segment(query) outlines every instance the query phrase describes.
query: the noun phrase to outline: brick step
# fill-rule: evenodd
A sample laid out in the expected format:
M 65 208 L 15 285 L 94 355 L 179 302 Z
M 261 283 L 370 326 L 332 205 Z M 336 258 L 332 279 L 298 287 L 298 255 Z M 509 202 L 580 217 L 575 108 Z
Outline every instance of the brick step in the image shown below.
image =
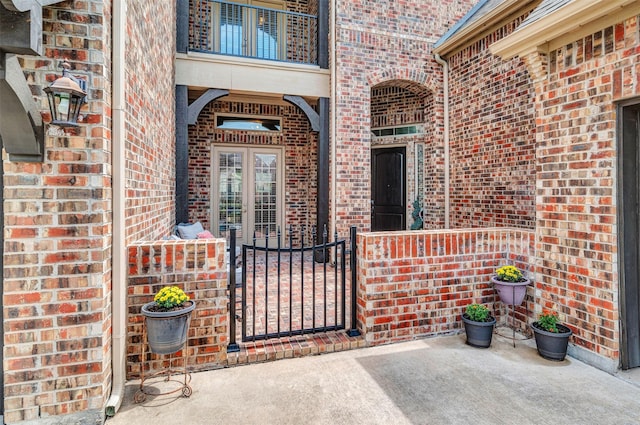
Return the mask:
M 344 330 L 332 332 L 320 333 L 251 342 L 239 342 L 240 351 L 227 353 L 227 365 L 233 366 L 291 358 L 362 348 L 366 346 L 363 336 L 349 337 Z

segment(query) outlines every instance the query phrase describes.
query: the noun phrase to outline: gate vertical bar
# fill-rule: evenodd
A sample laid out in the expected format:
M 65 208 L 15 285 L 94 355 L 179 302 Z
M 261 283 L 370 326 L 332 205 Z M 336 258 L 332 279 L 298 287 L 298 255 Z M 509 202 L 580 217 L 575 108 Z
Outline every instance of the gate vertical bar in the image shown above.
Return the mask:
M 315 226 L 313 231 L 312 248 L 312 332 L 315 333 L 316 323 L 316 278 L 315 267 L 316 249 L 318 238 L 318 230 Z
M 247 279 L 246 274 L 247 266 L 246 268 L 247 260 L 247 247 L 243 243 L 242 250 L 242 302 L 241 306 L 242 310 L 241 312 L 242 324 L 242 342 L 246 341 L 247 335 L 246 336 L 247 320 L 246 314 L 247 308 Z M 255 268 L 255 262 L 254 265 Z
M 227 348 L 227 352 L 236 352 L 240 351 L 239 346 L 236 342 L 236 254 L 235 256 L 236 248 L 236 229 L 232 228 L 230 231 L 229 256 L 228 278 L 229 300 L 230 305 L 229 314 L 229 343 Z
M 327 265 L 327 261 L 329 260 L 329 256 L 327 254 L 327 240 L 328 234 L 326 225 L 324 225 L 323 230 L 323 256 L 324 260 L 323 265 L 323 277 L 324 283 L 323 281 L 324 296 L 323 294 L 324 300 L 324 321 L 323 326 L 326 327 L 327 325 Z
M 304 232 L 305 230 L 303 226 L 301 229 L 301 248 L 300 253 L 301 257 L 300 266 L 301 277 L 300 275 L 301 287 L 301 305 L 300 309 L 301 315 L 301 333 L 304 334 Z
M 357 329 L 357 260 L 356 256 L 357 251 L 356 238 L 356 227 L 351 225 L 350 232 L 350 242 L 351 246 L 350 248 L 351 286 L 351 328 L 348 332 L 348 336 L 352 337 L 360 335 L 360 333 Z
M 277 332 L 279 336 L 280 334 L 281 310 L 281 269 L 280 271 L 281 263 L 281 245 L 280 241 L 281 237 L 281 232 L 280 227 L 278 227 L 277 234 L 277 283 L 278 281 L 277 290 Z
M 270 230 L 267 229 L 265 240 L 265 280 L 264 284 L 265 288 L 265 294 L 264 298 L 265 302 L 264 325 L 264 331 L 265 335 L 269 335 L 268 307 L 269 289 L 268 285 L 269 279 L 269 263 L 268 259 L 269 253 L 268 246 L 269 248 L 269 234 Z M 254 329 L 254 336 L 256 333 Z
M 253 245 L 252 249 L 253 257 L 252 284 L 253 288 L 252 299 L 252 331 L 253 341 L 255 341 L 256 331 L 256 271 L 256 234 L 254 230 L 253 237 Z
M 334 242 L 335 244 L 333 249 L 334 257 L 334 261 L 336 261 L 334 269 L 334 324 L 337 329 L 339 324 L 338 321 L 338 294 L 339 290 L 338 269 L 338 247 L 339 247 L 337 231 L 334 234 Z M 345 323 L 342 321 L 341 325 Z
M 293 289 L 293 260 L 292 262 L 293 254 L 293 228 L 291 224 L 289 227 L 289 282 L 290 280 L 289 289 L 289 336 L 293 335 L 292 334 L 292 321 L 293 313 L 292 309 Z
M 346 328 L 346 245 L 344 240 L 340 243 L 341 249 L 340 263 L 341 271 L 341 285 L 342 291 L 341 310 L 341 325 Z M 337 270 L 337 264 L 336 267 Z

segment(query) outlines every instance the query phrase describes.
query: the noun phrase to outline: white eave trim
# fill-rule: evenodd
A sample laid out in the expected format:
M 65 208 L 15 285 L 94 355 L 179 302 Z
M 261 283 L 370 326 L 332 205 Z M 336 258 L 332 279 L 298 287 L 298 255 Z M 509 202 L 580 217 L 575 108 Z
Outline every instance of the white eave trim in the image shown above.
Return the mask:
M 468 43 L 472 39 L 488 29 L 492 28 L 508 17 L 520 10 L 535 0 L 528 0 L 523 2 L 519 1 L 507 1 L 499 5 L 484 16 L 463 29 L 456 33 L 440 45 L 433 49 L 433 52 L 445 57 L 457 51 Z
M 568 4 L 539 20 L 517 30 L 510 35 L 496 42 L 490 46 L 490 51 L 504 60 L 508 60 L 533 50 L 538 50 L 546 44 L 571 32 L 578 32 L 582 28 L 593 22 L 609 15 L 615 16 L 622 20 L 632 16 L 640 7 L 637 0 L 578 0 Z M 627 6 L 629 7 L 622 13 Z

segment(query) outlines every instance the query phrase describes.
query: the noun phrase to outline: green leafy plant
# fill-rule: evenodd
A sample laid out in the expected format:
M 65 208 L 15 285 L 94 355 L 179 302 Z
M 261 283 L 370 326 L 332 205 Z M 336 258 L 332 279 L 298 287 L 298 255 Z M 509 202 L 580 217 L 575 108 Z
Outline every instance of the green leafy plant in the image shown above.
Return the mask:
M 473 321 L 481 322 L 485 322 L 490 321 L 489 315 L 489 311 L 487 307 L 481 304 L 474 303 L 467 306 L 465 312 L 468 318 Z
M 556 312 L 546 311 L 539 316 L 537 323 L 539 327 L 546 331 L 556 333 L 558 332 L 557 324 L 558 322 L 558 316 Z
M 506 282 L 520 282 L 525 280 L 525 279 L 521 271 L 515 266 L 507 265 L 508 266 L 503 266 L 497 269 L 496 273 L 498 280 Z
M 189 301 L 189 296 L 185 294 L 183 290 L 176 286 L 165 286 L 154 296 L 154 300 L 158 306 L 164 309 L 172 309 L 177 307 L 181 307 L 185 302 Z

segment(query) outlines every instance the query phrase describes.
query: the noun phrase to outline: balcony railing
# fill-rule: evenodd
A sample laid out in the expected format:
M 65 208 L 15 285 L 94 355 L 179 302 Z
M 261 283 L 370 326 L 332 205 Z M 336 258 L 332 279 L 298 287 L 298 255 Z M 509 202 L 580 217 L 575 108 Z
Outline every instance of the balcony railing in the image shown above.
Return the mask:
M 217 0 L 192 0 L 191 4 L 190 35 L 190 51 L 296 63 L 318 64 L 317 45 L 317 16 L 312 15 L 258 7 Z

